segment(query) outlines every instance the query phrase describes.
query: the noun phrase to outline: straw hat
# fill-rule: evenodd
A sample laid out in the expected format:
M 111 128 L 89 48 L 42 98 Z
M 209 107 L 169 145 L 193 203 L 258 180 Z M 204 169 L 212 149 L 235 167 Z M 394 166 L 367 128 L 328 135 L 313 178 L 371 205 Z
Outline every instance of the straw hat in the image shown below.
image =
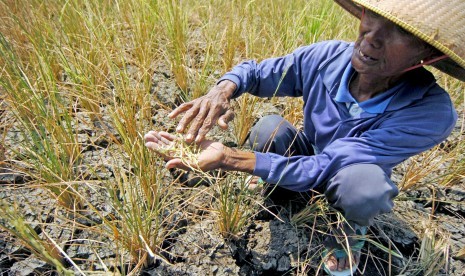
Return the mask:
M 462 81 L 465 81 L 465 1 L 461 0 L 334 0 L 341 6 L 355 16 L 360 18 L 362 13 L 362 6 L 390 20 L 436 48 L 445 54 L 449 57 L 431 65 L 438 69 Z

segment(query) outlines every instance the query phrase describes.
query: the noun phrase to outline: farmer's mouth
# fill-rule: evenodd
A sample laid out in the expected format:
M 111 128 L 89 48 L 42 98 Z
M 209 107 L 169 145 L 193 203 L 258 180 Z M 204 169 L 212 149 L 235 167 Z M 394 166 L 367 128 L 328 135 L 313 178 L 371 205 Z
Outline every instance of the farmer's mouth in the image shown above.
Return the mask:
M 372 61 L 376 61 L 379 59 L 376 59 L 364 53 L 359 49 L 358 52 L 361 57 L 366 60 Z

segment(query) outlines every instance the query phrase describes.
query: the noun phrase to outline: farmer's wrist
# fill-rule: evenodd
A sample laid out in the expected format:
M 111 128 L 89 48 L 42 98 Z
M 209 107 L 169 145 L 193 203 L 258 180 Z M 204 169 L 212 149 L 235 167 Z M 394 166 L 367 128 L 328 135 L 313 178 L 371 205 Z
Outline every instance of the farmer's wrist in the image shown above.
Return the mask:
M 225 147 L 224 153 L 224 157 L 222 161 L 221 169 L 228 171 L 239 171 L 248 173 L 252 173 L 254 169 L 255 165 L 255 154 L 251 152 L 243 151 L 233 148 Z
M 217 83 L 217 86 L 218 90 L 225 94 L 225 97 L 229 99 L 231 99 L 237 89 L 237 87 L 236 83 L 230 80 L 226 79 L 224 79 Z

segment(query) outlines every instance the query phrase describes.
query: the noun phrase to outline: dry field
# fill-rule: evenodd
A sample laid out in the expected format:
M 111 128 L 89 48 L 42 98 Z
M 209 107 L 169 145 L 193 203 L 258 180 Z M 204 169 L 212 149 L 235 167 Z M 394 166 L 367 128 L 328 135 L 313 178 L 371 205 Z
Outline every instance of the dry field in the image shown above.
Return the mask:
M 244 189 L 246 175 L 237 174 L 167 171 L 161 160 L 145 148 L 142 136 L 151 129 L 173 130 L 177 123 L 166 118 L 175 106 L 205 94 L 219 77 L 241 61 L 283 55 L 300 46 L 328 39 L 353 40 L 357 32 L 357 21 L 329 0 L 228 0 L 47 0 L 0 0 L 0 275 L 323 275 L 321 264 L 321 242 L 331 224 L 329 217 L 338 217 L 319 195 L 306 206 L 270 206 L 269 200 L 256 192 Z M 465 229 L 462 222 L 465 211 L 465 171 L 463 122 L 461 118 L 455 131 L 445 143 L 398 166 L 393 176 L 402 190 L 393 213 L 379 218 L 370 231 L 370 241 L 365 249 L 361 267 L 365 275 L 465 275 Z M 228 131 L 213 129 L 210 137 L 232 146 L 246 149 L 247 133 L 253 123 L 264 114 L 280 113 L 297 125 L 301 124 L 300 101 L 296 99 L 261 99 L 242 97 L 234 102 L 235 118 Z M 459 118 L 464 116 L 464 84 L 434 71 L 442 86 L 449 91 L 459 112 Z

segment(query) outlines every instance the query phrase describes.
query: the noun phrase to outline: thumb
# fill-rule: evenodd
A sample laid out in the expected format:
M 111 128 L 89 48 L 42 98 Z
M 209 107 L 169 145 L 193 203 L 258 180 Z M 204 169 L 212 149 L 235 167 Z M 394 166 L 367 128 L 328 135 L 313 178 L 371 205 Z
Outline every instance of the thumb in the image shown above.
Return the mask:
M 183 163 L 181 159 L 177 158 L 173 159 L 172 159 L 167 162 L 166 161 L 165 167 L 168 169 L 176 168 L 180 169 L 187 170 L 187 168 L 185 164 Z
M 234 117 L 234 112 L 230 110 L 227 111 L 227 112 L 218 119 L 218 124 L 222 129 L 226 130 L 228 128 L 228 124 Z

